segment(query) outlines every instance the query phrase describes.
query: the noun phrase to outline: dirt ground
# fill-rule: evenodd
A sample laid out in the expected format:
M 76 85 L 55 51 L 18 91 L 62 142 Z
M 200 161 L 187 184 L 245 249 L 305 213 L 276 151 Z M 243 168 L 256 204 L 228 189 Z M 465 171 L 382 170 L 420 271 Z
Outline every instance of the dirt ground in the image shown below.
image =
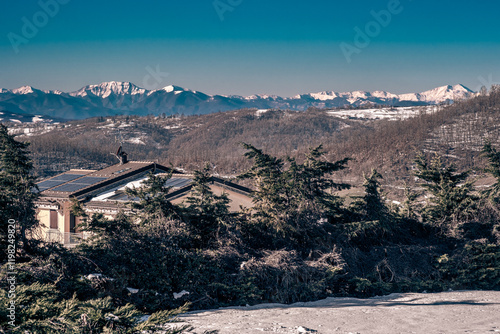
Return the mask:
M 369 333 L 491 333 L 500 332 L 500 291 L 451 291 L 440 293 L 420 293 L 394 294 L 366 299 L 346 298 L 328 298 L 320 301 L 288 305 L 276 304 L 266 304 L 243 307 L 223 308 L 215 310 L 191 312 L 181 316 L 181 321 L 190 324 L 195 328 L 191 333 L 201 334 L 207 331 L 218 330 L 218 334 L 277 333 L 315 333 L 319 334 L 340 333 L 364 334 Z

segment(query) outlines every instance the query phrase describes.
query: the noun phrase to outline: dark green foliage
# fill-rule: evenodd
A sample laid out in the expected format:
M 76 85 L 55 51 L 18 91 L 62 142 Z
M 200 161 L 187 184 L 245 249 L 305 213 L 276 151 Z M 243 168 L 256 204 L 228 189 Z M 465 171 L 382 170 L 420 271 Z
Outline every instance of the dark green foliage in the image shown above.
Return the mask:
M 352 204 L 351 208 L 356 214 L 356 220 L 368 221 L 379 220 L 387 220 L 389 212 L 384 202 L 385 202 L 381 192 L 381 186 L 379 181 L 382 177 L 374 168 L 369 175 L 370 176 L 364 175 L 364 181 L 363 185 L 364 191 L 364 196 Z
M 380 181 L 378 180 L 383 177 L 377 171 L 373 169 L 369 177 L 365 176 L 365 181 L 363 184 L 365 191 L 364 201 L 366 205 L 366 218 L 369 220 L 380 219 L 387 213 L 387 209 L 384 203 L 380 190 Z
M 254 208 L 259 216 L 270 217 L 274 219 L 281 220 L 279 216 L 284 213 L 287 203 L 286 193 L 283 195 L 282 186 L 284 169 L 284 164 L 282 160 L 265 153 L 261 150 L 247 144 L 243 144 L 244 148 L 249 151 L 245 153 L 245 157 L 254 160 L 254 165 L 245 173 L 239 176 L 242 179 L 249 178 L 254 181 L 255 189 L 253 195 L 255 206 Z M 279 226 L 280 222 L 276 222 L 275 229 L 279 231 L 286 227 Z
M 431 197 L 430 204 L 423 209 L 422 214 L 425 220 L 433 224 L 440 226 L 444 226 L 447 224 L 471 217 L 474 213 L 476 208 L 475 202 L 477 199 L 473 194 L 473 182 L 467 180 L 469 175 L 469 171 L 458 173 L 453 165 L 447 166 L 442 162 L 441 157 L 435 156 L 429 163 L 425 156 L 419 153 L 415 161 L 417 169 L 414 175 L 425 182 L 421 185 L 430 192 Z
M 142 187 L 139 188 L 127 189 L 127 194 L 133 198 L 135 197 L 139 199 L 139 202 L 131 202 L 131 208 L 141 213 L 140 218 L 143 225 L 153 224 L 160 220 L 167 220 L 173 218 L 178 218 L 177 208 L 168 201 L 167 197 L 171 188 L 164 186 L 167 180 L 171 178 L 172 174 L 171 173 L 165 176 L 151 174 L 143 183 Z
M 255 190 L 253 194 L 254 203 L 252 225 L 257 226 L 262 226 L 262 231 L 268 230 L 274 232 L 274 246 L 278 248 L 291 242 L 304 247 L 309 247 L 311 243 L 316 242 L 324 232 L 321 226 L 327 221 L 334 223 L 340 218 L 342 201 L 332 193 L 337 190 L 346 189 L 349 185 L 335 182 L 329 177 L 335 172 L 345 169 L 349 159 L 345 159 L 332 163 L 322 159 L 324 153 L 321 146 L 311 149 L 304 162 L 300 164 L 293 158 L 287 157 L 287 167 L 283 160 L 274 157 L 248 144 L 243 144 L 248 151 L 245 156 L 253 161 L 252 167 L 245 173 L 239 176 L 243 179 L 250 178 L 254 182 Z
M 101 215 L 95 214 L 84 230 L 93 233 L 93 237 L 79 247 L 78 251 L 86 257 L 93 258 L 100 269 L 108 276 L 117 279 L 124 289 L 128 287 L 159 291 L 170 294 L 177 289 L 182 289 L 184 285 L 191 277 L 191 266 L 196 267 L 195 263 L 199 261 L 197 254 L 192 254 L 179 248 L 175 240 L 175 234 L 169 235 L 169 226 L 137 227 L 130 222 L 131 218 L 120 214 L 116 219 L 110 220 L 106 219 Z M 172 301 L 170 296 L 166 301 Z
M 215 195 L 210 188 L 211 178 L 208 164 L 200 171 L 195 171 L 193 181 L 191 193 L 187 200 L 187 206 L 183 213 L 183 217 L 200 247 L 206 247 L 212 244 L 217 239 L 217 235 L 223 224 L 230 224 L 232 216 L 229 211 L 228 206 L 230 201 L 227 194 Z
M 25 250 L 28 250 L 28 240 L 27 235 L 38 223 L 35 217 L 35 209 L 34 202 L 38 197 L 37 193 L 32 191 L 35 187 L 35 177 L 31 174 L 32 164 L 29 158 L 27 149 L 29 144 L 16 141 L 13 135 L 9 135 L 6 125 L 0 124 L 0 236 L 2 249 L 7 249 L 7 228 L 8 220 L 12 219 L 16 221 L 18 236 L 15 238 L 16 246 L 20 244 Z M 0 259 L 4 261 L 6 253 L 1 251 Z
M 171 311 L 163 311 L 152 314 L 146 319 L 142 319 L 145 313 L 139 312 L 131 303 L 118 307 L 111 297 L 81 301 L 74 297 L 65 300 L 54 285 L 34 283 L 30 285 L 22 285 L 17 289 L 16 300 L 17 309 L 15 327 L 8 323 L 9 319 L 2 315 L 0 322 L 0 327 L 11 333 L 35 334 L 64 333 L 84 334 L 99 333 L 139 333 L 144 330 L 150 333 L 162 333 L 171 334 L 184 332 L 190 328 L 189 326 L 175 326 L 171 329 L 164 329 L 164 325 L 176 319 L 176 315 L 186 311 L 186 307 Z M 9 299 L 4 291 L 0 289 L 0 302 L 3 306 L 8 303 Z
M 402 204 L 402 206 L 400 210 L 400 215 L 405 218 L 408 219 L 412 219 L 416 218 L 416 213 L 419 209 L 418 205 L 417 200 L 420 195 L 420 193 L 413 190 L 412 189 L 406 182 L 404 185 L 404 200 Z
M 449 281 L 455 289 L 489 289 L 496 290 L 500 289 L 500 246 L 492 244 L 472 242 L 465 245 L 463 249 L 452 256 L 445 254 L 438 259 L 438 268 L 442 275 L 442 279 Z
M 496 183 L 488 189 L 483 192 L 488 197 L 493 201 L 498 204 L 500 203 L 500 153 L 492 146 L 490 142 L 486 142 L 482 150 L 483 154 L 487 157 L 489 164 L 485 171 L 490 174 L 496 179 Z

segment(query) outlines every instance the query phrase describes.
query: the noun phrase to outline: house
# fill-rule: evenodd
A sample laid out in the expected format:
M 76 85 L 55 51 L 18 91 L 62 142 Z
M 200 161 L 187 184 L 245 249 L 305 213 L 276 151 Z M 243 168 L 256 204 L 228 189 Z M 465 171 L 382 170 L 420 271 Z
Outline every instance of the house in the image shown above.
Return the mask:
M 172 173 L 172 177 L 166 182 L 165 186 L 170 187 L 169 200 L 175 204 L 182 203 L 190 194 L 193 180 L 193 176 L 161 165 L 154 162 L 142 161 L 128 161 L 125 153 L 120 149 L 117 153 L 121 163 L 99 170 L 87 170 L 73 169 L 53 177 L 37 183 L 40 196 L 36 204 L 37 208 L 37 217 L 40 223 L 40 229 L 41 237 L 48 241 L 55 241 L 60 242 L 69 247 L 76 246 L 84 235 L 78 229 L 80 217 L 75 217 L 71 212 L 71 199 L 77 199 L 88 214 L 101 213 L 111 219 L 121 210 L 127 210 L 126 203 L 135 199 L 131 198 L 126 194 L 125 189 L 140 186 L 141 182 L 146 179 L 150 173 L 157 174 L 163 174 Z M 210 187 L 215 194 L 226 193 L 231 201 L 230 206 L 230 211 L 237 211 L 241 207 L 252 207 L 251 190 L 218 177 L 212 177 L 210 181 Z

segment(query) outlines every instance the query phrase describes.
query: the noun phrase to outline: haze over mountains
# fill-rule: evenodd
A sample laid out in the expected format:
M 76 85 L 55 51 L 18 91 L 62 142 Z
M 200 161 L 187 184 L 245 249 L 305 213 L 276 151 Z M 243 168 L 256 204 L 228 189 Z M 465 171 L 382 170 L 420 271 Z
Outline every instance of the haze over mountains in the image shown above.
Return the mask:
M 121 114 L 130 115 L 167 114 L 165 115 L 180 114 L 188 115 L 197 114 L 207 114 L 217 112 L 244 108 L 305 110 L 310 107 L 322 108 L 355 107 L 371 104 L 398 106 L 408 106 L 431 105 L 460 100 L 474 97 L 477 93 L 460 84 L 444 86 L 420 93 L 396 94 L 383 91 L 367 92 L 359 91 L 340 93 L 331 91 L 303 94 L 292 97 L 283 97 L 268 95 L 254 95 L 245 97 L 236 95 L 211 95 L 171 85 L 157 90 L 148 90 L 137 86 L 129 82 L 118 82 L 112 81 L 94 85 L 89 85 L 73 92 L 50 91 L 40 90 L 30 86 L 25 86 L 15 89 L 6 89 L 0 88 L 0 111 L 22 114 L 38 114 L 61 119 L 81 119 L 98 116 L 107 116 Z

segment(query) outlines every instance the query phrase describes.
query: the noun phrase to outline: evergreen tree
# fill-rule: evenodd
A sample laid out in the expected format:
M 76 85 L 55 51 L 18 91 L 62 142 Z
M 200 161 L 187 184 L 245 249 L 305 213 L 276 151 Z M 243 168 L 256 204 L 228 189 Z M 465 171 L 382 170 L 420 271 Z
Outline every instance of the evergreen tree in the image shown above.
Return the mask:
M 220 226 L 230 218 L 230 214 L 228 205 L 230 201 L 226 193 L 219 195 L 214 194 L 210 187 L 211 177 L 209 172 L 210 168 L 207 164 L 202 170 L 195 171 L 192 186 L 191 193 L 187 200 L 188 205 L 185 210 L 184 217 L 187 222 L 189 227 L 201 244 L 200 246 L 205 247 L 215 240 Z
M 351 210 L 355 213 L 354 220 L 370 221 L 381 220 L 387 218 L 389 212 L 384 202 L 381 189 L 380 180 L 383 176 L 374 169 L 373 168 L 369 175 L 363 174 L 364 182 L 363 181 L 364 195 L 351 204 Z
M 283 160 L 264 153 L 251 145 L 243 144 L 248 151 L 245 155 L 248 159 L 254 159 L 252 167 L 239 178 L 252 179 L 256 189 L 253 194 L 254 205 L 252 217 L 286 239 L 293 239 L 302 243 L 307 243 L 324 220 L 333 222 L 339 219 L 341 201 L 332 193 L 337 190 L 348 188 L 348 184 L 335 183 L 330 177 L 332 173 L 346 168 L 349 158 L 333 163 L 322 160 L 324 153 L 321 146 L 311 149 L 304 162 L 300 164 L 293 158 L 286 158 L 287 169 Z
M 467 181 L 469 175 L 469 171 L 458 173 L 453 165 L 447 166 L 442 162 L 440 157 L 436 155 L 429 163 L 427 159 L 422 153 L 418 153 L 415 161 L 417 169 L 414 175 L 425 182 L 421 185 L 428 190 L 431 195 L 430 204 L 424 208 L 422 214 L 423 218 L 437 225 L 448 223 L 469 217 L 475 210 L 476 197 L 472 194 L 473 188 L 473 182 Z
M 490 187 L 492 188 L 485 190 L 484 194 L 488 197 L 494 202 L 498 204 L 500 201 L 500 153 L 492 146 L 490 142 L 486 142 L 482 150 L 483 154 L 488 158 L 489 164 L 485 171 L 494 177 L 496 180 L 495 184 Z
M 415 191 L 405 182 L 404 187 L 404 197 L 405 199 L 402 204 L 401 213 L 400 213 L 404 218 L 411 219 L 415 218 L 416 205 L 415 203 L 417 199 L 420 195 L 420 193 Z
M 167 221 L 171 219 L 178 219 L 179 217 L 178 208 L 169 201 L 168 197 L 171 187 L 166 187 L 165 183 L 172 177 L 172 173 L 165 176 L 161 175 L 155 175 L 151 173 L 147 179 L 142 183 L 141 187 L 126 190 L 127 194 L 132 198 L 138 199 L 139 200 L 130 202 L 130 206 L 139 213 L 138 216 L 142 225 L 153 225 L 159 222 L 166 224 Z
M 337 183 L 328 177 L 335 172 L 346 169 L 349 158 L 346 158 L 333 163 L 322 159 L 325 153 L 321 145 L 311 149 L 306 158 L 304 164 L 297 164 L 295 159 L 289 159 L 291 165 L 288 172 L 293 186 L 292 190 L 296 193 L 295 200 L 295 205 L 298 210 L 306 209 L 318 212 L 324 212 L 330 217 L 337 216 L 340 210 L 341 202 L 338 197 L 331 193 L 335 190 L 349 189 L 350 185 L 343 183 Z
M 169 328 L 165 327 L 170 323 L 175 322 L 179 314 L 188 311 L 186 306 L 172 310 L 159 311 L 147 316 L 131 304 L 120 305 L 110 297 L 81 301 L 75 296 L 66 300 L 54 284 L 41 284 L 37 282 L 30 285 L 19 286 L 16 292 L 16 300 L 18 305 L 24 305 L 17 309 L 15 324 L 9 323 L 8 317 L 0 316 L 0 331 L 8 333 L 39 334 L 66 333 L 82 334 L 103 333 L 119 333 L 123 334 L 150 333 L 177 334 L 192 330 L 190 325 L 173 325 Z M 4 305 L 10 302 L 5 290 L 0 290 L 0 302 Z
M 241 179 L 252 179 L 255 186 L 255 190 L 253 194 L 253 200 L 255 204 L 255 208 L 258 213 L 264 215 L 276 213 L 281 211 L 282 201 L 282 197 L 280 189 L 283 181 L 284 165 L 282 160 L 265 153 L 251 145 L 247 144 L 242 144 L 247 151 L 244 156 L 250 160 L 254 159 L 254 163 L 250 169 L 238 177 Z
M 21 241 L 22 246 L 25 250 L 29 249 L 29 240 L 27 234 L 37 226 L 38 222 L 35 217 L 35 208 L 34 201 L 38 198 L 38 194 L 34 190 L 36 189 L 35 178 L 31 173 L 33 167 L 28 155 L 27 149 L 29 144 L 16 141 L 13 135 L 9 135 L 7 127 L 0 123 L 0 224 L 1 228 L 0 235 L 3 244 L 6 240 L 8 219 L 14 219 L 19 229 L 20 239 L 16 238 L 16 242 Z M 3 251 L 1 257 L 6 256 Z
M 379 179 L 382 179 L 382 175 L 373 168 L 369 176 L 364 175 L 365 182 L 364 180 L 363 186 L 365 190 L 365 194 L 363 198 L 365 205 L 365 210 L 366 216 L 368 220 L 376 220 L 380 219 L 385 216 L 388 212 L 381 194 L 380 185 Z

